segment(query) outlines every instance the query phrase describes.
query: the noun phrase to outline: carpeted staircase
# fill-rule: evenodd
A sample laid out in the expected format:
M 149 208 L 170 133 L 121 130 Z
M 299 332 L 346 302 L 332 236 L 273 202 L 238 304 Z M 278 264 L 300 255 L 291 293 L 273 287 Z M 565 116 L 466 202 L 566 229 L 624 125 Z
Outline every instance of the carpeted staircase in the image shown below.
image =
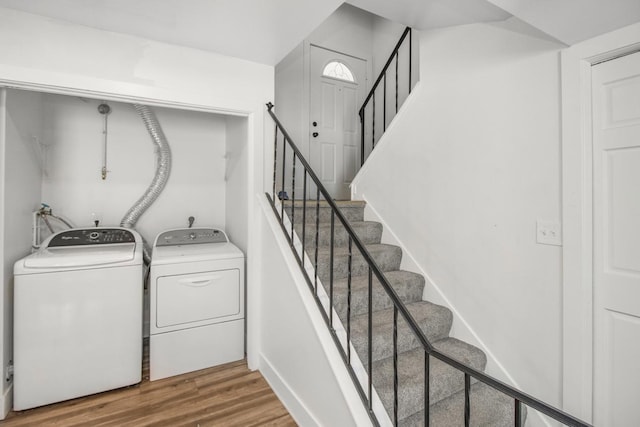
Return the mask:
M 452 322 L 452 312 L 445 307 L 422 300 L 425 281 L 421 275 L 400 270 L 402 251 L 399 247 L 380 243 L 383 225 L 375 222 L 363 221 L 365 202 L 336 202 L 401 299 L 433 345 L 444 353 L 479 370 L 484 370 L 487 358 L 480 349 L 449 336 Z M 424 419 L 424 351 L 400 315 L 397 332 L 399 379 L 398 417 L 400 426 L 423 426 Z M 372 342 L 373 384 L 391 419 L 393 419 L 393 313 L 391 302 L 374 276 L 372 293 L 373 323 Z M 464 426 L 464 374 L 431 357 L 430 368 L 430 426 L 451 427 Z M 368 267 L 354 246 L 352 264 L 351 341 L 363 365 L 368 367 Z M 474 382 L 471 388 L 471 426 L 513 426 L 514 405 L 512 400 L 483 384 Z M 348 235 L 336 218 L 335 225 L 333 279 L 335 309 L 346 330 L 347 320 Z M 326 202 L 321 202 L 319 210 L 318 245 L 318 274 L 328 294 L 330 278 L 331 211 Z M 308 257 L 313 262 L 315 256 L 316 214 L 315 201 L 307 202 L 305 221 L 305 245 Z M 295 230 L 302 240 L 303 204 L 297 200 L 294 205 Z M 291 220 L 291 202 L 286 202 L 287 212 Z

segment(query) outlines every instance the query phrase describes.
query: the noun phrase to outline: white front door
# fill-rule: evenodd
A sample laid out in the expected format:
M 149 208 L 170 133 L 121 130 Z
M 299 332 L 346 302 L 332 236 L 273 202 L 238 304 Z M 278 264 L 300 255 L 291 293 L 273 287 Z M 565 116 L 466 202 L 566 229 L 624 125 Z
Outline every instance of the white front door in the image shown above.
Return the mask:
M 593 155 L 594 285 L 594 334 L 593 338 L 594 348 L 594 425 L 616 427 L 640 426 L 640 53 L 636 53 L 594 66 L 592 72 Z
M 364 99 L 366 86 L 366 61 L 312 45 L 310 52 L 310 150 L 310 164 L 333 198 L 340 200 L 350 199 L 349 186 L 360 166 L 360 125 L 358 111 Z

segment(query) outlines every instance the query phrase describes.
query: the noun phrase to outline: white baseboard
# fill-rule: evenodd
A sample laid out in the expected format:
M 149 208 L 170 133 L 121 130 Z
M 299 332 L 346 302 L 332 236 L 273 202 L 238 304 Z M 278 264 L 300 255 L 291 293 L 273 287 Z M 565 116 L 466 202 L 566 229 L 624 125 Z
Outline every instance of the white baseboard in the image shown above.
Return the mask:
M 13 406 L 13 383 L 11 383 L 2 395 L 2 401 L 0 404 L 2 408 L 2 412 L 0 420 L 4 420 L 7 416 L 11 410 Z
M 265 355 L 260 355 L 260 372 L 298 425 L 305 426 L 316 426 L 321 427 L 320 423 L 309 410 L 304 403 L 285 380 Z

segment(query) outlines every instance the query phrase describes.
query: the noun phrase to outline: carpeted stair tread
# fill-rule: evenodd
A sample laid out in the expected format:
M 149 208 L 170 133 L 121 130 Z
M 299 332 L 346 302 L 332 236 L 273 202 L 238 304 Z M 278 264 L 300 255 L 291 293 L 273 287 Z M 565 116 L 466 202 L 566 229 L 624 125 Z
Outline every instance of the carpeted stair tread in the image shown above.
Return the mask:
M 420 301 L 406 305 L 409 312 L 430 341 L 436 341 L 448 336 L 451 326 L 453 317 L 451 312 L 448 308 L 425 301 Z M 392 356 L 393 350 L 393 309 L 379 310 L 372 313 L 372 361 L 377 361 Z M 366 313 L 352 318 L 351 325 L 351 341 L 363 364 L 367 365 L 368 355 L 368 314 Z M 400 314 L 398 314 L 398 352 L 404 352 L 420 346 L 419 340 L 410 329 Z
M 350 200 L 333 200 L 334 204 L 336 204 L 340 209 L 345 208 L 360 208 L 364 209 L 366 205 L 366 201 Z M 297 208 L 306 205 L 308 209 L 311 206 L 313 206 L 315 210 L 316 200 L 314 199 L 309 199 L 305 201 L 301 199 L 296 199 L 295 201 L 289 200 L 283 201 L 285 208 L 290 208 L 292 204 Z M 320 208 L 329 208 L 329 203 L 325 200 L 320 200 L 319 202 Z
M 365 221 L 355 221 L 350 223 L 352 228 L 363 243 L 368 244 L 380 243 L 382 232 L 382 226 L 379 222 Z M 318 229 L 318 246 L 321 248 L 329 247 L 331 243 L 331 227 L 330 223 L 320 223 Z M 349 236 L 343 225 L 336 222 L 334 225 L 334 247 L 348 247 L 348 240 Z M 309 224 L 307 223 L 304 230 L 305 236 L 305 246 L 308 251 L 315 251 L 316 229 L 315 223 Z M 300 240 L 302 241 L 302 233 L 303 229 L 302 222 L 296 222 L 294 228 Z M 353 252 L 357 250 L 353 244 Z
M 300 200 L 296 200 L 293 210 L 294 218 L 294 223 L 302 222 L 303 213 L 306 209 L 305 218 L 306 223 L 316 223 L 316 212 L 319 212 L 319 223 L 330 223 L 332 210 L 326 201 L 321 201 L 317 209 L 315 200 L 308 200 L 306 203 L 306 208 L 303 208 L 303 202 Z M 347 220 L 351 222 L 356 221 L 363 221 L 364 217 L 364 210 L 365 202 L 359 201 L 336 201 L 338 207 Z M 284 211 L 291 220 L 292 209 L 290 201 L 284 201 Z M 339 221 L 336 216 L 335 220 L 337 224 Z
M 393 271 L 399 269 L 402 256 L 402 250 L 397 246 L 385 244 L 373 244 L 367 245 L 367 249 L 375 261 L 382 271 Z M 348 276 L 348 248 L 334 248 L 333 276 L 334 280 L 345 278 Z M 326 281 L 330 279 L 330 248 L 324 248 L 318 251 L 318 275 L 326 287 L 330 284 Z M 361 254 L 357 251 L 352 251 L 352 264 L 351 271 L 353 276 L 358 276 L 368 274 L 368 265 Z M 313 264 L 315 255 L 314 251 L 308 254 Z
M 383 230 L 382 224 L 364 220 L 365 201 L 338 201 L 337 205 L 384 274 L 387 280 L 432 344 L 443 353 L 478 370 L 483 370 L 486 364 L 486 356 L 480 349 L 449 336 L 453 316 L 448 308 L 422 300 L 426 280 L 421 275 L 399 270 L 403 252 L 399 247 L 380 243 Z M 424 349 L 399 313 L 398 322 L 399 426 L 424 426 Z M 393 417 L 393 311 L 391 301 L 374 274 L 372 284 L 373 329 L 372 334 L 373 384 L 389 415 Z M 318 275 L 328 295 L 330 278 L 331 210 L 327 202 L 321 201 L 317 208 L 315 200 L 283 201 L 285 212 L 293 222 L 298 237 L 302 240 L 303 212 L 305 225 L 305 249 L 313 265 L 315 256 L 316 216 L 318 212 Z M 430 425 L 438 427 L 456 427 L 464 425 L 464 374 L 434 357 L 430 357 Z M 351 268 L 351 342 L 364 366 L 368 367 L 368 306 L 369 302 L 368 265 L 353 244 Z M 481 383 L 473 381 L 471 388 L 471 425 L 475 427 L 500 427 L 513 425 L 513 400 Z M 347 328 L 348 234 L 336 216 L 334 226 L 333 288 L 333 305 L 345 328 Z
M 479 381 L 471 385 L 470 394 L 470 427 L 510 427 L 514 425 L 514 417 L 515 411 L 513 399 Z M 464 389 L 430 406 L 430 426 L 464 427 Z M 424 411 L 420 411 L 399 421 L 399 427 L 424 427 Z M 523 404 L 522 410 L 523 424 L 526 417 L 526 408 Z
M 425 283 L 423 275 L 401 270 L 385 272 L 385 277 L 400 299 L 406 304 L 422 301 L 423 291 Z M 368 312 L 368 275 L 351 277 L 351 315 L 353 317 Z M 339 280 L 334 280 L 334 303 L 336 311 L 344 322 L 346 318 L 347 312 L 348 282 L 347 277 Z M 373 277 L 372 282 L 373 298 L 373 310 L 376 311 L 386 309 L 392 307 L 391 300 L 377 278 Z M 329 292 L 328 285 L 325 291 Z
M 398 394 L 398 418 L 403 419 L 423 410 L 424 406 L 424 350 L 420 348 L 398 354 Z M 464 374 L 434 357 L 430 357 L 430 401 L 432 405 L 464 389 Z M 478 370 L 483 370 L 486 364 L 486 356 L 481 350 L 462 341 L 452 338 L 446 338 L 439 341 L 433 342 L 434 347 L 452 358 L 464 363 Z M 376 390 L 389 414 L 393 417 L 393 356 L 374 363 L 373 379 Z M 431 423 L 435 426 L 447 426 L 450 424 L 443 424 Z

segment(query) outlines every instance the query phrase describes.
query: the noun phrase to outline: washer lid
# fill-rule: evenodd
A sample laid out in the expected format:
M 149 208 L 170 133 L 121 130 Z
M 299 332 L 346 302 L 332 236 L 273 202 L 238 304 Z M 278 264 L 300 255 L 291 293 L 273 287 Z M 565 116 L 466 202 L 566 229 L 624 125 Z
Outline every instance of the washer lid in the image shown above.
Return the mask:
M 133 261 L 135 258 L 136 243 L 123 243 L 121 244 L 111 244 L 107 245 L 56 247 L 43 249 L 23 259 L 23 264 L 24 268 L 42 269 L 47 268 L 58 268 L 96 266 Z

